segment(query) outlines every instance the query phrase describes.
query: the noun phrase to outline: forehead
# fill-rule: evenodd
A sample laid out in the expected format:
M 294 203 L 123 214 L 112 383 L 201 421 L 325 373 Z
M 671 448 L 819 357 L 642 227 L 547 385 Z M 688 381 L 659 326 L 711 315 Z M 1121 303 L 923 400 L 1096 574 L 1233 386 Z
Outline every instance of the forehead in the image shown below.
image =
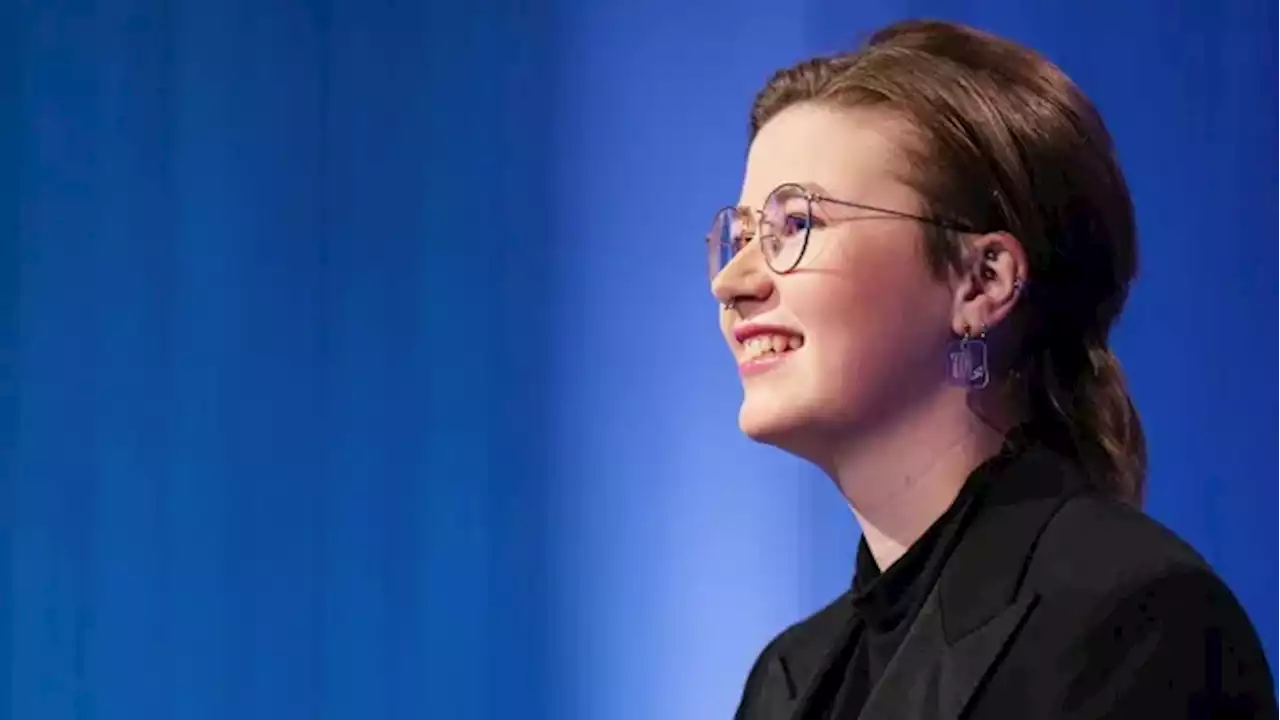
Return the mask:
M 900 184 L 908 165 L 901 149 L 909 136 L 904 122 L 888 112 L 871 108 L 842 108 L 805 103 L 789 107 L 768 121 L 760 130 L 750 148 L 740 202 L 744 206 L 759 207 L 773 189 L 785 183 L 812 185 L 833 196 L 872 202 Z

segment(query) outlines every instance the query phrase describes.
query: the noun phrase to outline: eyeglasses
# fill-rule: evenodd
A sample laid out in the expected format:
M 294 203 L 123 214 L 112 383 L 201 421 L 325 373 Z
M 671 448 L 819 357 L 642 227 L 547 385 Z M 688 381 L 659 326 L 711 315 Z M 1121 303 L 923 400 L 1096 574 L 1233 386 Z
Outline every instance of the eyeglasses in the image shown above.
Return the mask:
M 710 276 L 713 280 L 752 239 L 757 239 L 769 268 L 777 274 L 786 274 L 795 269 L 801 261 L 815 225 L 813 210 L 815 204 L 824 202 L 877 213 L 883 216 L 908 219 L 959 232 L 972 233 L 978 231 L 970 225 L 952 220 L 944 220 L 831 198 L 818 194 L 799 184 L 786 183 L 771 191 L 758 215 L 744 207 L 727 207 L 717 212 L 706 239 Z

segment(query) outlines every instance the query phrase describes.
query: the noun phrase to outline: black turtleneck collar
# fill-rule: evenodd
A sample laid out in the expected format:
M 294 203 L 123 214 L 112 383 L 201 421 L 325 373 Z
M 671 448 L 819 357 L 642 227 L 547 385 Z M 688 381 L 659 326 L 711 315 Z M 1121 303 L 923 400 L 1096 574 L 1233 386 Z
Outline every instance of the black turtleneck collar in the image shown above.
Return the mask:
M 1027 437 L 1023 431 L 1016 430 L 1009 434 L 1001 451 L 983 463 L 970 474 L 953 503 L 899 559 L 882 572 L 876 563 L 864 538 L 859 544 L 851 601 L 861 626 L 835 706 L 844 708 L 849 717 L 855 717 L 870 690 L 880 678 L 937 581 L 947 560 L 972 516 L 989 481 L 1026 447 Z
M 922 604 L 959 533 L 968 509 L 988 479 L 1025 447 L 1026 435 L 1020 428 L 1008 434 L 1001 451 L 983 463 L 970 474 L 952 504 L 900 558 L 883 572 L 877 564 L 864 537 L 860 542 L 857 553 L 852 600 L 857 611 L 870 627 L 884 629 L 894 626 L 913 613 L 913 607 Z
M 956 535 L 956 521 L 968 505 L 973 483 L 966 483 L 960 494 L 945 513 L 932 524 L 923 535 L 914 542 L 900 558 L 883 571 L 877 565 L 864 536 L 858 547 L 852 597 L 853 606 L 871 631 L 889 631 L 912 615 L 913 608 L 922 603 L 932 586 L 932 581 L 941 566 L 948 540 Z

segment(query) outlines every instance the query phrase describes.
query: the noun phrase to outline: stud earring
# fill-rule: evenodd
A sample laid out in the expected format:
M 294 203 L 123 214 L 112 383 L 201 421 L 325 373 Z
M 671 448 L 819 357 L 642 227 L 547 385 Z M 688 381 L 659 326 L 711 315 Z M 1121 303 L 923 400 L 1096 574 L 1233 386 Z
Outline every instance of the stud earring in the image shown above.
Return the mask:
M 989 385 L 988 353 L 986 340 L 986 325 L 984 324 L 978 337 L 973 337 L 967 326 L 962 338 L 949 344 L 947 356 L 947 379 L 950 384 L 974 390 L 981 390 Z

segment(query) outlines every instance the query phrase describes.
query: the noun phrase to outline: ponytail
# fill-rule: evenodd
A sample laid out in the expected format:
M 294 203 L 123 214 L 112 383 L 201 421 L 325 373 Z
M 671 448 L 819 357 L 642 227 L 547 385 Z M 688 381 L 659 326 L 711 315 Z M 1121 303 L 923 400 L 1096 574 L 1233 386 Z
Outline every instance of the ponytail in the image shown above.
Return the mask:
M 1048 348 L 1033 367 L 1030 385 L 1031 423 L 1047 441 L 1054 442 L 1079 458 L 1092 482 L 1105 494 L 1133 506 L 1141 506 L 1145 492 L 1147 459 L 1145 438 L 1140 419 L 1128 393 L 1119 361 L 1104 343 L 1091 343 L 1086 346 Z

